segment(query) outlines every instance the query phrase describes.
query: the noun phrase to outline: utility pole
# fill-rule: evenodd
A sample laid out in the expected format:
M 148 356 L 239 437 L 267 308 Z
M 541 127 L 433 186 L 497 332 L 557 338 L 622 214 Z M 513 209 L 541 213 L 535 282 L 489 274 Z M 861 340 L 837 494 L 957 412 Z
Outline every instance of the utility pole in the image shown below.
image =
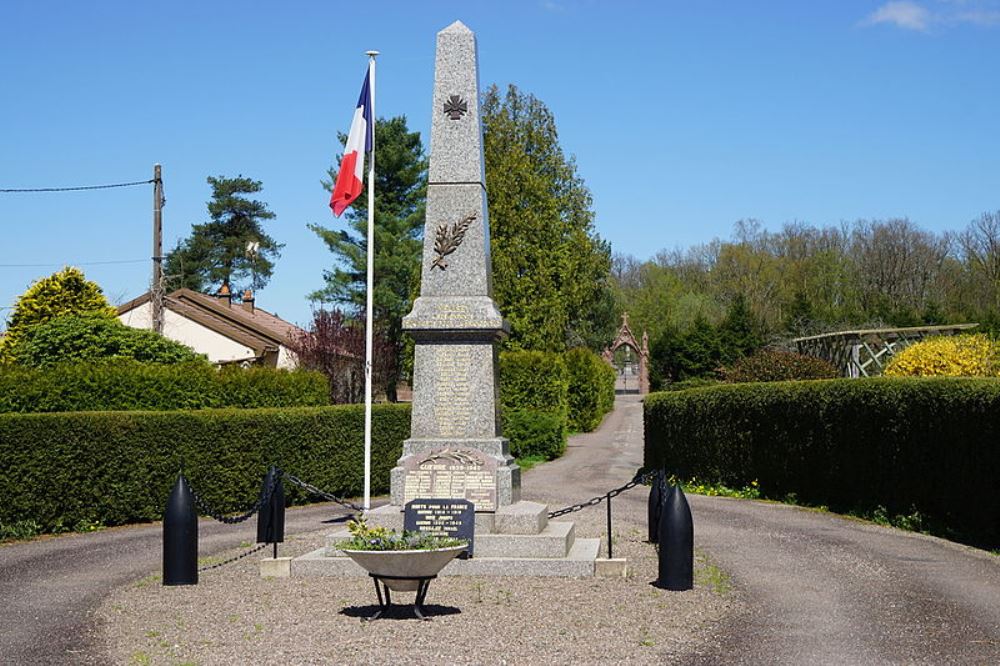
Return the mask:
M 161 335 L 163 331 L 163 304 L 162 263 L 163 259 L 162 252 L 162 221 L 163 191 L 160 164 L 155 164 L 153 179 L 153 242 L 151 300 L 152 316 L 152 329 Z

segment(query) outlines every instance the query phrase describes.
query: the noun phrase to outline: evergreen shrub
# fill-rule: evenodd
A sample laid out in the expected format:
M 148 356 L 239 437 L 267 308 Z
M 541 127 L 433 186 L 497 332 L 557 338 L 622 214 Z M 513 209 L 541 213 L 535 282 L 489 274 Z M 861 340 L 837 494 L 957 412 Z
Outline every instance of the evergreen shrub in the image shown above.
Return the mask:
M 734 383 L 824 379 L 837 378 L 841 375 L 833 365 L 823 359 L 790 352 L 774 350 L 760 350 L 749 356 L 743 357 L 721 371 L 725 381 Z
M 566 442 L 566 435 L 563 422 L 555 413 L 530 410 L 511 410 L 503 413 L 503 433 L 510 441 L 511 454 L 517 458 L 532 456 L 541 456 L 548 460 L 556 459 L 565 452 Z
M 597 354 L 587 348 L 576 348 L 563 353 L 563 359 L 567 369 L 568 387 L 568 427 L 570 431 L 589 432 L 596 428 L 600 423 L 604 415 L 613 408 L 616 375 L 614 369 Z
M 883 373 L 889 377 L 941 376 L 993 377 L 1000 376 L 1000 347 L 986 335 L 979 334 L 933 337 L 910 346 L 895 354 Z
M 0 460 L 4 460 L 4 472 L 0 477 L 0 525 L 34 520 L 46 531 L 56 531 L 84 522 L 112 525 L 159 519 L 181 466 L 194 489 L 212 506 L 224 511 L 244 509 L 255 501 L 266 466 L 273 462 L 285 470 L 322 489 L 347 496 L 357 496 L 363 489 L 364 407 L 359 405 L 272 409 L 36 414 L 0 414 Z M 403 440 L 409 436 L 410 408 L 402 405 L 374 405 L 373 410 L 372 453 L 372 490 L 377 493 L 388 491 L 390 471 L 401 454 Z M 286 483 L 286 494 L 292 503 L 310 500 L 299 489 Z
M 151 330 L 132 328 L 113 318 L 90 316 L 67 315 L 56 317 L 35 326 L 24 332 L 21 340 L 11 349 L 17 364 L 32 367 L 44 367 L 66 362 L 101 361 L 108 359 L 130 359 L 150 363 L 173 363 L 201 361 L 208 363 L 204 356 L 196 353 L 189 347 L 165 337 Z
M 278 370 L 266 368 L 230 368 L 218 370 L 203 361 L 165 365 L 119 360 L 109 362 L 64 364 L 43 368 L 28 368 L 16 366 L 0 366 L 0 412 L 46 412 L 197 409 L 231 407 L 236 408 L 318 406 L 329 404 L 327 381 L 319 372 Z
M 568 413 L 569 378 L 566 365 L 561 355 L 556 353 L 532 351 L 516 351 L 500 353 L 499 376 L 500 410 L 505 413 L 511 410 L 527 410 L 551 413 L 558 416 L 564 423 Z
M 992 547 L 1000 546 L 1000 495 L 994 490 L 1000 467 L 1000 380 L 968 378 L 870 378 L 726 385 L 646 396 L 644 404 L 646 466 L 665 467 L 670 474 L 741 488 L 757 480 L 764 495 L 780 499 L 792 493 L 807 503 L 827 505 L 836 510 L 883 511 L 890 515 L 919 513 L 956 537 Z

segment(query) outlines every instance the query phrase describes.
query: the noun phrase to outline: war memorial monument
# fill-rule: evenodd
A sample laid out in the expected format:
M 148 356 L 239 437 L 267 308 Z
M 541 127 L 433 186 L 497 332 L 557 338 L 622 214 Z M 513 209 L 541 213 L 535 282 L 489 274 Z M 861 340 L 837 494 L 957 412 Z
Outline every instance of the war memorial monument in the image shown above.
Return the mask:
M 475 553 L 472 559 L 453 560 L 442 574 L 593 576 L 600 539 L 576 539 L 572 521 L 548 522 L 548 506 L 522 499 L 520 473 L 502 433 L 498 404 L 498 341 L 510 330 L 492 299 L 489 216 L 485 176 L 476 37 L 465 25 L 457 21 L 437 34 L 430 156 L 420 294 L 402 324 L 415 342 L 411 435 L 391 476 L 391 503 L 367 512 L 367 522 L 402 530 L 406 503 L 416 500 L 466 500 L 475 506 Z M 364 571 L 331 545 L 292 561 L 292 575 L 364 575 Z M 344 531 L 329 536 L 330 545 L 347 536 Z

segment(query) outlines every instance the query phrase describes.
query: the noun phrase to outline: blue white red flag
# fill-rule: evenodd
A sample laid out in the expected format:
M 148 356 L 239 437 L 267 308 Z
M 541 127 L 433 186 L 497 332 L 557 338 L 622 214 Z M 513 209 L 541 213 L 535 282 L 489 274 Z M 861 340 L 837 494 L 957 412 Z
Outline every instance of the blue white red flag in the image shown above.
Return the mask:
M 338 175 L 329 204 L 335 216 L 340 216 L 360 194 L 363 188 L 365 154 L 371 151 L 373 126 L 370 87 L 370 72 L 366 72 L 365 77 L 346 143 Z

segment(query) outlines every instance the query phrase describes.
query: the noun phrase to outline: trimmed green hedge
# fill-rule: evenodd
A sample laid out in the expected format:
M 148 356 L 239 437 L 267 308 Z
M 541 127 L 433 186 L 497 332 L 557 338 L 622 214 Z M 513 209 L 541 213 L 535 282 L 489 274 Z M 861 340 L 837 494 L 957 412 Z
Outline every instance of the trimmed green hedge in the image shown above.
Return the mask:
M 605 414 L 613 408 L 616 376 L 615 370 L 598 355 L 587 348 L 576 348 L 564 353 L 563 358 L 567 368 L 568 382 L 568 426 L 571 431 L 588 432 L 596 428 L 601 422 Z
M 499 368 L 501 410 L 505 412 L 515 410 L 528 410 L 552 413 L 565 420 L 568 411 L 568 391 L 569 381 L 566 366 L 561 355 L 556 353 L 529 351 L 501 352 Z
M 566 451 L 566 437 L 563 422 L 556 414 L 527 410 L 512 410 L 503 414 L 503 433 L 510 441 L 511 454 L 517 458 L 533 456 L 541 456 L 548 460 L 556 459 Z
M 828 505 L 836 510 L 874 511 L 883 506 L 889 515 L 918 512 L 955 537 L 994 547 L 1000 544 L 1000 494 L 995 491 L 1000 474 L 1000 380 L 963 378 L 905 379 L 874 378 L 731 385 L 648 395 L 644 403 L 646 466 L 666 468 L 670 474 L 740 487 L 757 480 L 766 496 L 780 498 L 792 493 L 807 503 Z
M 0 523 L 10 524 L 33 519 L 47 531 L 70 527 L 83 520 L 111 525 L 159 519 L 181 463 L 194 489 L 212 505 L 223 510 L 243 509 L 255 500 L 266 465 L 274 461 L 286 471 L 331 492 L 355 496 L 363 491 L 363 405 L 309 408 L 40 414 L 0 414 L 0 460 L 4 461 L 0 483 Z M 403 440 L 409 435 L 410 406 L 377 404 L 373 409 L 372 476 L 373 492 L 386 492 L 389 487 L 389 473 L 401 454 Z M 285 484 L 290 501 L 304 501 L 304 494 Z
M 50 368 L 28 368 L 13 366 L 0 366 L 0 412 L 40 413 L 45 412 L 199 409 L 229 407 L 238 408 L 320 406 L 329 404 L 328 387 L 325 377 L 318 372 L 277 370 L 266 368 L 228 368 L 221 370 L 202 362 L 161 365 L 122 360 L 104 363 L 61 364 Z

